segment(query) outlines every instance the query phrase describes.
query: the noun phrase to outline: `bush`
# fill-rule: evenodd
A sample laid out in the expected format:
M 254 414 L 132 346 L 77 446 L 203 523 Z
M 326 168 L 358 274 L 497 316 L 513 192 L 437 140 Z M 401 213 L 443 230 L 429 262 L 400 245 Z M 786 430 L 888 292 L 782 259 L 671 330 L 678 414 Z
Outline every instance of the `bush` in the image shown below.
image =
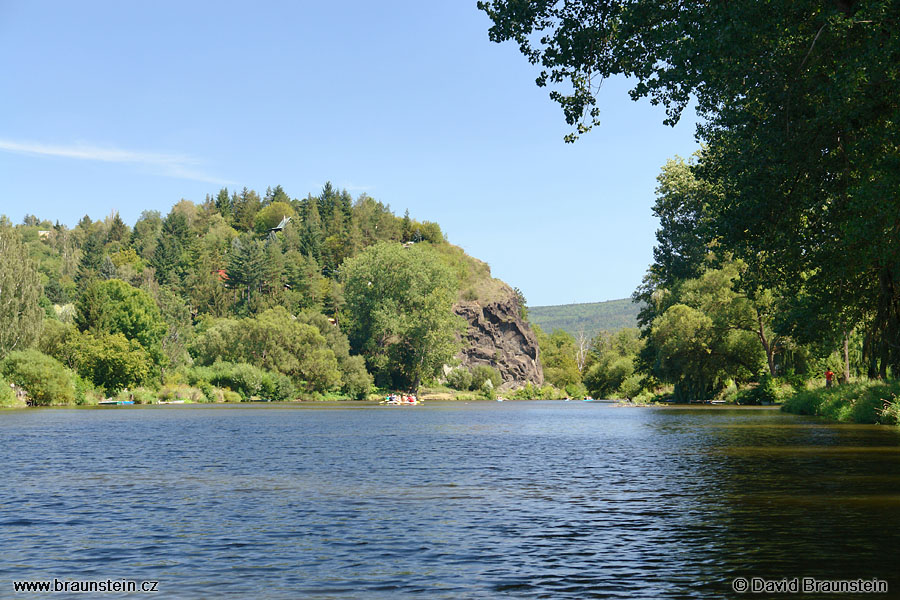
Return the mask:
M 572 398 L 583 398 L 587 396 L 588 392 L 586 388 L 583 383 L 570 383 L 566 385 L 564 390 L 567 397 Z
M 75 403 L 79 405 L 95 405 L 105 398 L 103 390 L 94 385 L 89 379 L 85 379 L 76 373 L 73 378 L 75 389 Z
M 774 404 L 780 400 L 779 389 L 772 377 L 768 375 L 761 376 L 759 382 L 756 386 L 738 392 L 736 400 L 738 404 L 749 405 Z
M 502 378 L 498 370 L 488 365 L 477 365 L 471 368 L 472 382 L 471 389 L 476 390 L 482 390 L 486 381 L 490 381 L 494 389 L 499 388 L 502 383 Z
M 243 401 L 239 393 L 226 389 L 222 391 L 223 395 L 223 401 L 230 403 L 238 403 Z
M 70 336 L 63 348 L 64 353 L 72 358 L 73 363 L 79 374 L 105 389 L 107 393 L 113 394 L 125 388 L 135 387 L 145 383 L 150 377 L 153 361 L 150 355 L 136 340 L 128 340 L 121 332 L 113 335 L 82 333 Z
M 881 416 L 881 422 L 884 424 L 891 424 L 896 425 L 900 424 L 900 398 L 893 392 L 890 399 L 886 401 L 882 409 Z
M 458 367 L 449 372 L 446 377 L 446 383 L 451 388 L 462 391 L 467 391 L 472 389 L 473 377 L 471 372 L 467 369 L 463 367 Z
M 871 424 L 897 424 L 900 413 L 897 399 L 900 394 L 900 382 L 877 382 L 876 381 L 839 385 L 829 388 L 821 388 L 800 391 L 784 402 L 782 410 L 792 413 L 819 416 L 835 421 Z
M 365 364 L 365 359 L 361 356 L 350 356 L 341 364 L 343 383 L 343 389 L 349 397 L 356 399 L 364 399 L 372 387 L 373 379 L 366 369 Z
M 649 390 L 644 390 L 631 399 L 632 402 L 636 404 L 649 404 L 656 400 L 656 396 Z
M 483 398 L 487 400 L 493 400 L 497 398 L 496 393 L 494 385 L 490 379 L 485 379 L 481 387 L 480 388 L 480 392 Z
M 634 374 L 625 378 L 619 387 L 618 391 L 619 395 L 629 400 L 639 395 L 643 387 L 644 381 L 644 376 L 640 374 Z
M 551 385 L 547 384 L 540 387 L 535 386 L 529 382 L 526 385 L 512 393 L 512 398 L 518 400 L 533 400 L 531 399 L 546 400 L 561 399 L 567 396 L 565 392 Z
M 160 400 L 166 401 L 205 402 L 206 398 L 202 391 L 196 387 L 180 384 L 175 385 L 167 384 L 160 389 L 158 396 Z
M 9 383 L 0 376 L 0 407 L 24 407 L 25 403 L 21 401 L 17 398 L 17 395 Z
M 715 396 L 714 400 L 723 401 L 730 404 L 734 404 L 737 403 L 740 392 L 735 384 L 732 382 Z
M 289 400 L 294 398 L 296 391 L 292 381 L 289 377 L 280 373 L 266 371 L 246 363 L 232 363 L 219 361 L 208 367 L 196 366 L 184 371 L 185 378 L 190 384 L 203 389 L 203 385 L 215 386 L 233 391 L 239 394 L 244 401 L 255 397 L 277 400 Z M 219 401 L 217 392 L 216 399 L 211 401 Z
M 295 392 L 295 388 L 291 380 L 288 376 L 275 372 L 263 372 L 261 397 L 266 399 L 283 401 L 293 399 Z
M 205 400 L 212 403 L 219 401 L 219 394 L 217 394 L 217 390 L 214 386 L 207 382 L 203 381 L 204 382 L 198 382 L 197 387 L 203 392 Z
M 156 404 L 158 399 L 157 394 L 154 390 L 142 387 L 139 387 L 131 391 L 131 396 L 135 403 L 136 404 Z
M 0 371 L 9 381 L 23 387 L 34 404 L 43 406 L 75 404 L 76 399 L 76 393 L 73 374 L 59 361 L 36 350 L 11 352 L 3 362 Z

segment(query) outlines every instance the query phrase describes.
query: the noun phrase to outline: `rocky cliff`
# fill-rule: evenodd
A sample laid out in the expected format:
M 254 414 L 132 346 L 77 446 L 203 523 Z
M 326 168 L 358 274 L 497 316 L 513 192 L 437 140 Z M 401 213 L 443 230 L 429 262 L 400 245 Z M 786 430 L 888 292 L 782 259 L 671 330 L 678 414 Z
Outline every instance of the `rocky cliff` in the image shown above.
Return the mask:
M 488 302 L 480 301 L 460 301 L 454 307 L 454 312 L 468 321 L 468 329 L 464 337 L 464 350 L 457 356 L 464 366 L 489 365 L 499 370 L 504 382 L 501 390 L 522 386 L 528 383 L 542 385 L 544 380 L 536 336 L 529 324 L 521 319 L 518 302 L 513 291 L 503 283 L 506 292 L 502 298 Z

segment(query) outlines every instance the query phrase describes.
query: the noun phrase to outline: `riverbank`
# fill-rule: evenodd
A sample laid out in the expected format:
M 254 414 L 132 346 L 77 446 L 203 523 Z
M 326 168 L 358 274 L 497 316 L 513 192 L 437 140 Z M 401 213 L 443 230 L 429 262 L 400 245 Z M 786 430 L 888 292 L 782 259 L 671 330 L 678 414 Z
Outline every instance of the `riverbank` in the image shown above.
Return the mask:
M 820 388 L 800 391 L 784 401 L 782 410 L 792 414 L 819 416 L 841 423 L 878 424 L 900 425 L 900 381 L 867 381 L 833 386 L 829 388 Z

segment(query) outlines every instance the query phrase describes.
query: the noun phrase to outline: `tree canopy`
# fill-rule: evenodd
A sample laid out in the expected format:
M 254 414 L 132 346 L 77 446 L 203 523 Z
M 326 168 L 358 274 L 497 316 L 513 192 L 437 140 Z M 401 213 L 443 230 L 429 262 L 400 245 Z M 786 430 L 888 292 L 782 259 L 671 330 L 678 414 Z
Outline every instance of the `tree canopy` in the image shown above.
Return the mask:
M 456 297 L 457 283 L 451 271 L 427 244 L 417 244 L 408 248 L 395 243 L 382 243 L 371 247 L 345 262 L 341 272 L 344 283 L 347 312 L 350 319 L 348 334 L 351 345 L 356 352 L 364 355 L 378 382 L 392 382 L 395 387 L 416 390 L 424 377 L 436 375 L 441 367 L 449 362 L 459 348 L 458 336 L 464 329 L 460 318 L 452 314 L 451 307 Z
M 691 168 L 704 198 L 685 213 L 664 226 L 667 237 L 659 240 L 657 262 L 674 276 L 684 264 L 671 250 L 682 246 L 681 223 L 692 224 L 694 214 L 704 214 L 694 232 L 700 240 L 716 242 L 719 258 L 728 252 L 747 264 L 748 288 L 779 289 L 784 299 L 802 298 L 804 312 L 820 315 L 822 335 L 847 340 L 855 328 L 864 331 L 865 353 L 883 376 L 889 367 L 900 371 L 900 168 L 897 115 L 900 110 L 900 42 L 897 0 L 778 1 L 762 3 L 751 0 L 724 3 L 604 0 L 543 1 L 493 0 L 478 3 L 494 22 L 489 34 L 493 41 L 515 40 L 526 57 L 543 68 L 537 85 L 552 87 L 551 95 L 575 130 L 566 141 L 572 141 L 600 122 L 597 100 L 603 78 L 619 74 L 633 77 L 632 99 L 645 97 L 666 108 L 666 122 L 673 125 L 693 98 L 701 118 L 697 134 L 705 149 Z M 685 187 L 672 189 L 684 198 Z

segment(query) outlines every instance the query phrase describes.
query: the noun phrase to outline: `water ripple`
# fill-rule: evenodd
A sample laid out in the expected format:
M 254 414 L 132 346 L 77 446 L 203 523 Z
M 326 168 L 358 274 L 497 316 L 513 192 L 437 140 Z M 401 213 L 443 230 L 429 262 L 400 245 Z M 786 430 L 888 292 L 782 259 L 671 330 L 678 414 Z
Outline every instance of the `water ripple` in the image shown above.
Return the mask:
M 900 436 L 888 428 L 833 426 L 768 411 L 618 409 L 607 406 L 540 402 L 425 406 L 422 410 L 249 408 L 208 410 L 201 408 L 18 411 L 0 418 L 0 459 L 5 466 L 0 497 L 0 598 L 10 595 L 13 579 L 157 579 L 166 597 L 349 598 L 493 598 L 728 598 L 733 577 L 817 576 L 821 578 L 895 577 L 884 561 L 900 543 Z

